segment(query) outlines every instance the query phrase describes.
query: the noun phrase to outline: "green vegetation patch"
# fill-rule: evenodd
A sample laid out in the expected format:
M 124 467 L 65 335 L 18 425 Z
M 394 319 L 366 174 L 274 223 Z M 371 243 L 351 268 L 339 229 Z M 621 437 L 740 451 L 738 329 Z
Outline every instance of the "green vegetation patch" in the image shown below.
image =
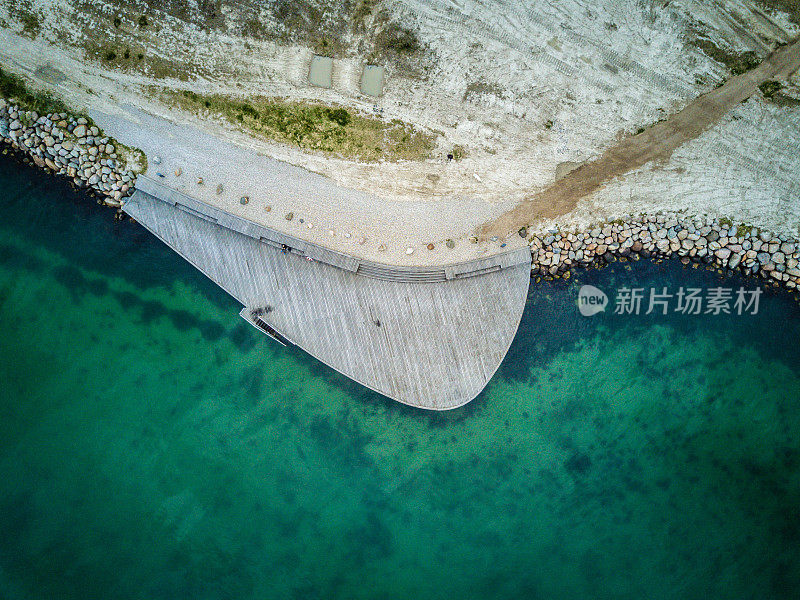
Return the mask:
M 409 124 L 396 120 L 388 122 L 354 113 L 343 108 L 308 102 L 287 101 L 275 98 L 257 97 L 245 100 L 219 95 L 204 95 L 189 91 L 180 92 L 164 91 L 161 96 L 168 102 L 203 116 L 218 116 L 255 136 L 309 150 L 370 162 L 380 160 L 421 160 L 429 157 L 435 146 L 435 135 L 417 130 Z
M 457 144 L 453 146 L 452 155 L 454 160 L 460 160 L 467 157 L 468 153 L 465 147 Z
M 782 92 L 784 86 L 781 82 L 770 80 L 771 81 L 766 81 L 759 85 L 759 88 L 765 99 L 776 105 L 787 108 L 791 108 L 800 106 L 800 99 L 786 94 Z
M 39 33 L 41 29 L 41 19 L 35 12 L 25 11 L 21 11 L 19 16 L 21 23 L 22 21 L 23 28 L 21 32 L 25 37 L 35 38 Z
M 15 0 L 3 4 L 7 5 L 8 14 L 12 19 L 16 19 L 21 23 L 22 27 L 20 34 L 31 39 L 37 37 L 41 30 L 43 17 L 41 13 L 36 10 L 32 0 Z M 8 23 L 4 22 L 2 27 L 8 27 Z
M 782 85 L 779 81 L 770 80 L 764 82 L 759 85 L 759 88 L 766 99 L 771 99 L 782 89 Z
M 468 84 L 463 95 L 463 100 L 468 101 L 477 96 L 486 95 L 493 95 L 499 98 L 504 98 L 506 94 L 504 90 L 499 85 L 482 80 L 479 80 Z
M 800 24 L 800 0 L 759 0 L 758 3 L 770 9 L 779 10 L 788 14 L 791 21 L 796 24 Z
M 366 21 L 373 13 L 380 2 L 380 0 L 358 0 L 353 11 L 351 22 L 351 28 L 356 33 L 364 33 L 366 30 Z
M 800 99 L 783 93 L 775 93 L 771 98 L 770 96 L 769 101 L 781 107 L 788 108 L 795 108 L 800 106 Z
M 64 102 L 47 91 L 30 89 L 22 78 L 0 67 L 0 96 L 14 101 L 26 110 L 35 111 L 40 114 L 67 112 L 68 109 Z
M 392 63 L 394 67 L 393 74 L 416 79 L 424 79 L 427 66 L 425 59 L 426 49 L 416 32 L 392 20 L 388 14 L 378 10 L 373 27 L 375 32 L 371 37 L 371 48 L 365 60 L 372 64 L 379 64 Z
M 4 69 L 0 65 L 0 96 L 19 105 L 22 110 L 29 111 L 34 111 L 40 115 L 59 113 L 66 113 L 76 118 L 81 117 L 86 119 L 89 127 L 95 126 L 93 120 L 84 113 L 72 110 L 59 98 L 44 90 L 31 89 L 26 83 L 23 78 Z M 142 150 L 125 145 L 111 136 L 107 136 L 101 131 L 100 137 L 109 137 L 110 143 L 115 146 L 116 152 L 121 162 L 138 172 L 145 172 L 147 168 L 147 158 Z M 27 127 L 33 123 L 24 123 Z
M 422 46 L 416 35 L 413 31 L 394 22 L 390 22 L 387 26 L 382 29 L 376 36 L 375 41 L 378 51 L 391 55 L 412 55 L 422 50 Z
M 125 72 L 138 72 L 157 79 L 168 78 L 173 78 L 183 81 L 187 81 L 194 75 L 179 63 L 154 55 L 141 46 L 105 43 L 103 44 L 88 44 L 85 48 L 87 58 L 101 63 L 105 66 Z
M 754 51 L 746 51 L 740 53 L 721 48 L 709 39 L 696 39 L 693 43 L 707 55 L 714 60 L 725 65 L 730 71 L 732 75 L 739 75 L 748 71 L 758 66 L 762 61 Z

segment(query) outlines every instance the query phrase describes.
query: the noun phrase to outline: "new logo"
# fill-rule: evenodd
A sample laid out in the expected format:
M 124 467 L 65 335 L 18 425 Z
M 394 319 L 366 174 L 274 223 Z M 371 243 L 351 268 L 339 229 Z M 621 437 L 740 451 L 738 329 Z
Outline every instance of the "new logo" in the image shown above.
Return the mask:
M 578 307 L 580 312 L 583 316 L 590 317 L 600 312 L 604 312 L 608 303 L 608 297 L 602 290 L 590 285 L 582 285 L 578 294 Z

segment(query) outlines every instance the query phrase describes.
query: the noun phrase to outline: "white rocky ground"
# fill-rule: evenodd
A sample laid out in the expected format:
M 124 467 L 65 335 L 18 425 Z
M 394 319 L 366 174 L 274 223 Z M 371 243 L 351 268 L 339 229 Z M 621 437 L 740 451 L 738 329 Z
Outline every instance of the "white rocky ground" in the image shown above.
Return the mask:
M 800 109 L 786 110 L 757 98 L 752 98 L 726 116 L 723 121 L 699 138 L 678 149 L 666 165 L 649 165 L 612 182 L 591 197 L 584 200 L 564 222 L 579 226 L 624 214 L 652 213 L 660 209 L 732 218 L 738 222 L 757 223 L 772 230 L 797 237 L 800 233 L 800 159 L 798 153 L 800 142 Z
M 82 62 L 79 48 L 92 33 L 102 32 L 117 11 L 113 4 L 87 1 L 77 10 L 69 0 L 32 2 L 43 18 L 43 26 L 33 46 L 7 34 L 0 38 L 0 58 L 25 71 L 50 61 L 73 79 L 58 88 L 69 100 L 111 112 L 115 104 L 130 103 L 279 159 L 330 177 L 334 182 L 392 201 L 464 203 L 464 224 L 474 227 L 483 216 L 552 184 L 559 164 L 591 160 L 621 137 L 668 115 L 724 79 L 727 70 L 688 42 L 699 32 L 723 48 L 765 55 L 775 42 L 788 40 L 799 32 L 786 16 L 748 0 L 652 2 L 648 0 L 564 0 L 558 3 L 511 0 L 389 0 L 383 4 L 398 20 L 416 31 L 426 50 L 423 77 L 408 77 L 389 63 L 385 95 L 377 100 L 358 94 L 358 76 L 364 57 L 353 52 L 336 63 L 333 90 L 310 87 L 304 80 L 312 49 L 206 31 L 168 16 L 159 16 L 160 31 L 149 47 L 168 59 L 195 66 L 191 81 L 157 80 L 137 74 L 110 73 L 98 65 Z M 705 135 L 677 151 L 668 165 L 650 165 L 605 187 L 558 222 L 580 225 L 630 213 L 665 208 L 728 216 L 798 233 L 797 183 L 800 172 L 793 149 L 800 144 L 797 108 L 779 108 L 754 97 Z M 227 128 L 173 112 L 144 98 L 145 86 L 155 83 L 179 89 L 274 95 L 342 103 L 443 132 L 437 158 L 426 162 L 366 164 L 319 156 L 247 138 Z M 442 158 L 455 143 L 466 147 L 470 156 L 450 165 Z M 0 13 L 12 29 L 19 26 L 3 1 Z M 46 40 L 59 43 L 60 51 L 43 44 Z

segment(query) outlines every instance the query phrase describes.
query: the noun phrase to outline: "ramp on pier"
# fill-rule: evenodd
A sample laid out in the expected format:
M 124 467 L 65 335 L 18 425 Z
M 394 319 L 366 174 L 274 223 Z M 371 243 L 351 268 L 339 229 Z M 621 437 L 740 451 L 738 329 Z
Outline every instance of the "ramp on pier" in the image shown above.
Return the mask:
M 316 358 L 363 385 L 400 402 L 422 408 L 444 410 L 464 405 L 480 393 L 501 363 L 515 335 L 524 308 L 530 277 L 530 253 L 527 248 L 475 261 L 443 267 L 397 267 L 363 261 L 275 231 L 203 203 L 145 177 L 139 177 L 135 194 L 124 204 L 124 210 L 245 306 L 241 315 L 268 335 L 294 343 Z M 282 253 L 281 244 L 292 247 L 290 252 Z

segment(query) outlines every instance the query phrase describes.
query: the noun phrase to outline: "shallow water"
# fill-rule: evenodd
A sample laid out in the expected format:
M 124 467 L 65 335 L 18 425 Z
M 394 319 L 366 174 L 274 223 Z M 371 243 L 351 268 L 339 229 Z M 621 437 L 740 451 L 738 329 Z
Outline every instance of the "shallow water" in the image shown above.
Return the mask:
M 766 293 L 757 316 L 580 316 L 575 305 L 579 284 L 591 283 L 607 291 L 620 286 L 718 286 L 719 275 L 674 264 L 628 263 L 581 273 L 573 281 L 533 285 L 522 326 L 508 357 L 484 394 L 464 408 L 448 413 L 425 413 L 391 402 L 345 379 L 294 348 L 283 349 L 239 319 L 237 304 L 140 227 L 112 220 L 112 214 L 52 178 L 3 159 L 0 168 L 0 598 L 334 598 L 794 598 L 800 583 L 800 445 L 797 434 L 800 418 L 800 310 L 786 294 Z

